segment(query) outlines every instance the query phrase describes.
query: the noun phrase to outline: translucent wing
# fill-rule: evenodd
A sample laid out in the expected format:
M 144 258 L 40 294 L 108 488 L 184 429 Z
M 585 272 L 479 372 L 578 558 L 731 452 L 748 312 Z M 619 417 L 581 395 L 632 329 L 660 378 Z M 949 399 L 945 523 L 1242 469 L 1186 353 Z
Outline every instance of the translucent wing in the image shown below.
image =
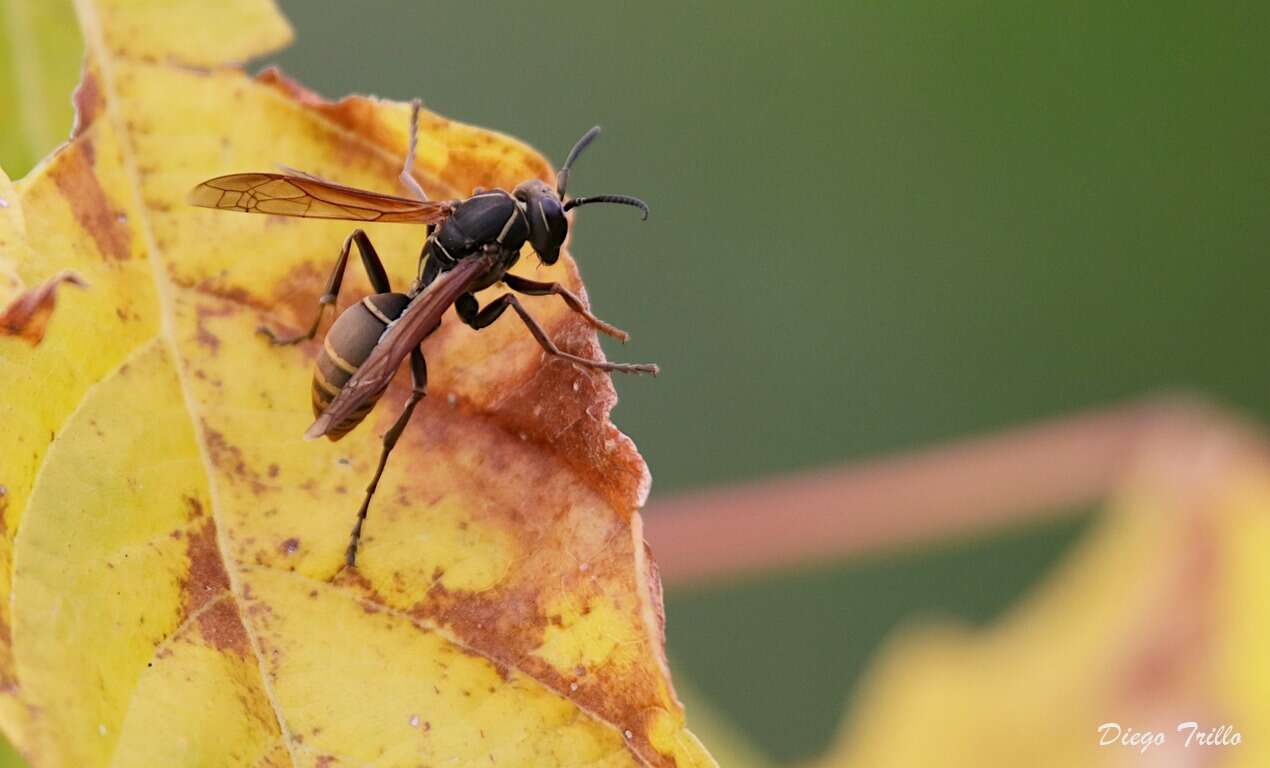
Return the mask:
M 341 185 L 302 173 L 248 173 L 227 175 L 207 180 L 196 187 L 190 194 L 189 203 L 201 207 L 285 216 L 375 222 L 396 222 L 426 224 L 438 223 L 448 217 L 457 201 L 419 201 Z

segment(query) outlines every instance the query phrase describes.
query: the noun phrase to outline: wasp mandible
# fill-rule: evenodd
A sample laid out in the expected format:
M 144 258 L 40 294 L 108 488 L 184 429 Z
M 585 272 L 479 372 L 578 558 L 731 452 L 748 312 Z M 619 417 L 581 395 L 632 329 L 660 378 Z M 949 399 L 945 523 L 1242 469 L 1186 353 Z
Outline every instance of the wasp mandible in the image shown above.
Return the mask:
M 294 217 L 425 224 L 428 228 L 415 279 L 406 292 L 394 292 L 380 258 L 364 230 L 357 229 L 346 238 L 307 332 L 283 338 L 264 326 L 260 329 L 274 345 L 292 345 L 315 337 L 328 307 L 336 303 L 352 247 L 356 246 L 375 293 L 346 308 L 327 331 L 311 384 L 315 419 L 305 437 L 338 440 L 362 422 L 382 396 L 403 361 L 409 356 L 413 389 L 401 413 L 384 436 L 377 468 L 363 498 L 345 555 L 347 566 L 354 567 L 362 528 L 388 458 L 426 390 L 427 370 L 421 344 L 437 327 L 450 305 L 464 323 L 477 331 L 494 323 L 510 306 L 547 354 L 594 370 L 658 374 L 657 365 L 596 361 L 561 351 L 515 295 L 556 295 L 600 332 L 625 341 L 629 335 L 594 316 L 580 298 L 559 283 L 535 281 L 509 273 L 527 242 L 544 265 L 555 264 L 568 231 L 567 211 L 587 204 L 608 203 L 638 207 L 646 220 L 649 206 L 637 198 L 624 195 L 565 196 L 571 165 L 601 131 L 594 126 L 574 145 L 557 175 L 555 188 L 535 178 L 521 183 L 512 191 L 479 189 L 465 200 L 431 201 L 412 174 L 421 104 L 415 99 L 410 115 L 408 151 L 399 178 L 414 198 L 400 197 L 344 186 L 290 168 L 281 173 L 240 173 L 208 179 L 191 192 L 190 203 L 207 208 Z M 481 307 L 473 294 L 500 282 L 511 290 Z

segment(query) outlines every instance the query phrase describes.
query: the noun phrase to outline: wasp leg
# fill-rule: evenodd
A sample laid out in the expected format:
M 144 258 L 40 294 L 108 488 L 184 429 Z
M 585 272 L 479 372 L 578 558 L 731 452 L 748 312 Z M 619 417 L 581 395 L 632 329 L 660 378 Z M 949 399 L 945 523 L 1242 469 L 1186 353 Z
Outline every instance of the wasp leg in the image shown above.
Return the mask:
M 536 296 L 557 295 L 575 312 L 579 314 L 597 330 L 623 342 L 629 339 L 628 333 L 596 317 L 589 311 L 580 298 L 557 282 L 548 283 L 535 281 L 511 274 L 506 274 L 503 279 L 504 283 L 513 290 L 523 294 Z
M 509 305 L 513 308 L 534 337 L 547 354 L 592 369 L 625 373 L 646 373 L 657 375 L 660 369 L 654 364 L 641 364 L 619 363 L 592 360 L 564 352 L 554 344 L 540 325 L 523 307 L 515 295 L 508 292 L 492 301 L 482 309 L 478 309 L 477 299 L 470 294 L 464 294 L 455 303 L 456 312 L 463 321 L 474 329 L 478 330 L 488 326 L 497 320 Z
M 264 335 L 275 345 L 291 345 L 314 338 L 327 308 L 336 302 L 344 275 L 351 247 L 355 243 L 359 250 L 364 268 L 376 293 L 386 293 L 391 291 L 389 280 L 381 261 L 370 240 L 363 230 L 357 229 L 344 242 L 334 269 L 329 279 L 324 293 L 318 299 L 318 311 L 310 327 L 305 333 L 291 337 L 280 337 L 272 330 L 265 326 L 260 326 L 257 331 Z
M 412 391 L 400 415 L 383 437 L 383 446 L 375 474 L 366 489 L 366 493 L 350 536 L 350 541 L 345 554 L 346 565 L 354 568 L 363 525 L 373 496 L 386 466 L 388 458 L 409 421 L 416 406 L 426 393 L 427 375 L 426 362 L 420 347 L 411 352 Z
M 428 200 L 428 196 L 414 177 L 412 171 L 418 136 L 418 119 L 421 108 L 421 103 L 420 99 L 413 99 L 412 104 L 409 131 L 408 149 L 404 165 L 399 177 L 404 186 L 418 199 L 424 201 Z

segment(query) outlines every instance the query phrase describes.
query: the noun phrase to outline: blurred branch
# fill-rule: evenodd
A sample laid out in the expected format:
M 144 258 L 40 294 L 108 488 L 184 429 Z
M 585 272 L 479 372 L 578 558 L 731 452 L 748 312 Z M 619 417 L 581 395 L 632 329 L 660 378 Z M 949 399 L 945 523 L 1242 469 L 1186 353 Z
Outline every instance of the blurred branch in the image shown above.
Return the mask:
M 1156 397 L 880 460 L 654 500 L 645 512 L 645 531 L 666 582 L 678 585 L 735 577 L 739 574 L 888 549 L 1062 515 L 1102 499 L 1116 486 L 1138 455 L 1149 449 L 1192 446 L 1207 434 L 1236 435 L 1240 442 L 1258 441 L 1251 432 L 1222 410 L 1198 400 L 1179 397 Z

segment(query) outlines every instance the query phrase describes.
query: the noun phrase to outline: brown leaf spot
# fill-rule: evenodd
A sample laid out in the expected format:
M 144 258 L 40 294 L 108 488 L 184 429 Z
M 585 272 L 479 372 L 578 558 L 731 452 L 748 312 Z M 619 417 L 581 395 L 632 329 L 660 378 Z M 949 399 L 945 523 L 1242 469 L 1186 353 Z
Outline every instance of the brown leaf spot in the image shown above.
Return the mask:
M 196 339 L 199 344 L 207 348 L 214 355 L 219 352 L 221 339 L 207 329 L 206 322 L 209 317 L 224 317 L 232 314 L 234 310 L 231 306 L 215 307 L 204 304 L 199 304 L 196 309 L 197 321 Z
M 381 599 L 376 596 L 370 581 L 354 566 L 340 569 L 331 580 L 332 584 L 356 589 L 371 596 L 372 602 L 383 603 Z
M 293 555 L 299 548 L 299 538 L 291 537 L 280 543 L 278 547 L 279 552 L 285 555 Z
M 496 665 L 514 661 L 528 654 L 540 645 L 547 620 L 538 608 L 538 591 L 532 587 L 511 592 L 503 590 L 477 593 L 461 590 L 449 591 L 439 580 L 428 589 L 427 598 L 415 604 L 409 612 L 417 618 L 425 618 L 450 627 L 472 647 L 486 649 L 490 638 L 498 638 L 499 649 L 483 655 Z
M 172 275 L 172 282 L 179 287 L 226 300 L 245 306 L 263 310 L 269 309 L 274 305 L 262 298 L 254 296 L 245 289 L 239 286 L 229 286 L 208 277 L 196 282 L 177 275 Z
M 121 211 L 114 208 L 93 171 L 93 150 L 91 141 L 86 137 L 81 137 L 67 146 L 50 167 L 49 172 L 59 190 L 68 203 L 77 221 L 93 239 L 100 253 L 105 259 L 118 261 L 127 260 L 131 254 L 131 232 Z
M 249 641 L 235 602 L 231 600 L 222 600 L 205 611 L 199 616 L 198 623 L 201 636 L 214 648 L 224 651 L 232 651 L 243 657 L 247 657 L 250 651 Z
M 215 521 L 209 517 L 203 525 L 186 537 L 189 570 L 183 586 L 183 618 L 198 614 L 197 624 L 201 635 L 211 646 L 221 650 L 231 650 L 243 656 L 249 654 L 248 641 L 235 601 L 228 599 L 229 581 L 216 538 L 217 531 Z
M 61 272 L 38 287 L 24 292 L 11 301 L 0 313 L 0 335 L 11 335 L 20 337 L 33 345 L 39 344 L 42 339 L 56 303 L 56 292 L 59 284 L 66 283 L 85 288 L 88 284 L 73 272 Z
M 183 615 L 190 616 L 229 589 L 229 581 L 217 543 L 215 521 L 208 517 L 203 525 L 189 534 L 186 539 L 186 548 L 189 561 L 189 571 L 183 586 Z
M 219 469 L 232 474 L 250 484 L 253 492 L 258 495 L 264 492 L 268 487 L 260 478 L 258 474 L 246 465 L 241 449 L 237 446 L 228 442 L 222 433 L 217 431 L 204 422 L 204 434 L 213 464 Z
M 81 80 L 74 92 L 72 99 L 75 109 L 75 121 L 71 136 L 73 140 L 82 134 L 94 123 L 105 107 L 104 96 L 100 88 L 97 72 L 89 67 L 85 67 Z

